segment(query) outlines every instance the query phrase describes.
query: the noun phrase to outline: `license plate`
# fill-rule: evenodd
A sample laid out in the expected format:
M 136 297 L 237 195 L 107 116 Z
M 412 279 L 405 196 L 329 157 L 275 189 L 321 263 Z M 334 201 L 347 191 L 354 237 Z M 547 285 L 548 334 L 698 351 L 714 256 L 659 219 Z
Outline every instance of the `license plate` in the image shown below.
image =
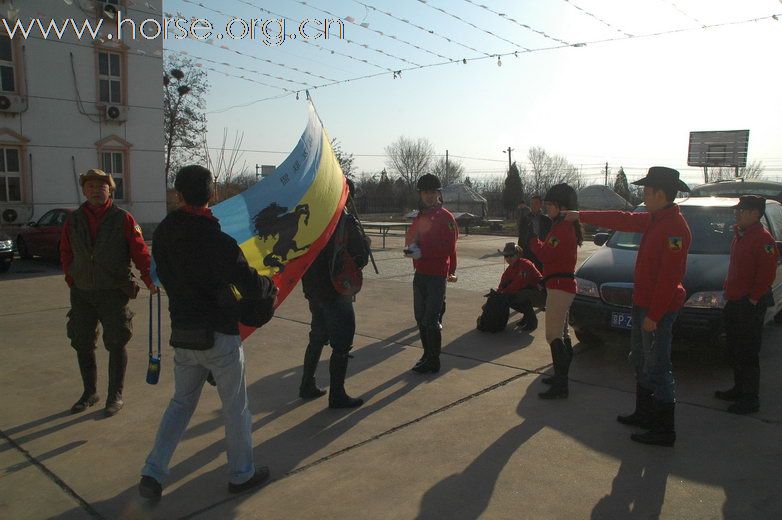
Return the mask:
M 632 318 L 631 314 L 627 313 L 612 312 L 611 319 L 611 326 L 617 328 L 628 329 L 628 330 L 632 328 Z

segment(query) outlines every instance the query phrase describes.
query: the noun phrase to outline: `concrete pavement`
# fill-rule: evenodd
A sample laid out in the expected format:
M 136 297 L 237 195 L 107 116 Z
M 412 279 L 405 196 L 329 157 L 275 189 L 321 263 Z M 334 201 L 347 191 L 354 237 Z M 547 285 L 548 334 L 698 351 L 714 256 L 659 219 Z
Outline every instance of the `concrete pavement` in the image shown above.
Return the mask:
M 20 262 L 0 283 L 5 303 L 0 314 L 2 365 L 0 431 L 0 518 L 457 518 L 777 518 L 781 517 L 782 407 L 779 402 L 782 328 L 772 325 L 765 328 L 761 414 L 741 418 L 724 412 L 725 404 L 711 398 L 714 389 L 730 386 L 730 373 L 721 355 L 699 348 L 676 354 L 674 365 L 678 386 L 678 444 L 672 449 L 641 446 L 628 440 L 632 430 L 615 422 L 615 414 L 632 410 L 634 385 L 624 346 L 578 349 L 572 368 L 571 398 L 549 403 L 538 399 L 539 375 L 549 369 L 550 357 L 542 326 L 531 335 L 510 329 L 491 336 L 473 330 L 486 291 L 497 283 L 503 268 L 497 251 L 507 238 L 472 235 L 459 240 L 459 282 L 448 286 L 442 370 L 437 376 L 420 376 L 409 371 L 422 352 L 412 314 L 411 265 L 400 255 L 401 239 L 389 237 L 386 251 L 375 250 L 380 276 L 368 273 L 357 303 L 357 334 L 346 387 L 351 394 L 364 396 L 366 405 L 351 411 L 328 411 L 326 398 L 303 402 L 296 397 L 310 316 L 300 290 L 294 291 L 271 322 L 246 341 L 247 382 L 252 410 L 256 461 L 270 466 L 273 482 L 255 493 L 236 496 L 227 494 L 222 420 L 216 390 L 206 385 L 198 408 L 174 457 L 162 501 L 153 508 L 137 499 L 138 474 L 172 390 L 172 350 L 165 349 L 160 384 L 146 385 L 147 299 L 133 301 L 136 334 L 131 343 L 124 409 L 115 418 L 103 419 L 102 403 L 78 416 L 67 412 L 81 391 L 78 368 L 63 331 L 69 294 L 55 268 L 40 262 Z M 105 399 L 107 354 L 99 349 L 99 391 Z M 321 386 L 328 384 L 327 352 L 317 372 Z M 584 258 L 594 246 L 583 247 Z

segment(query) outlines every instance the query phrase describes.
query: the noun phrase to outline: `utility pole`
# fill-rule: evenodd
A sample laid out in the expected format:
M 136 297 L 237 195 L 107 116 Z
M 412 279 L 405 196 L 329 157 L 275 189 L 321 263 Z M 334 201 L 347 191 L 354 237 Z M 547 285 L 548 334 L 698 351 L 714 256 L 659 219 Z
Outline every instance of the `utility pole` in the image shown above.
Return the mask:
M 445 175 L 446 179 L 448 178 L 449 170 L 449 152 L 450 151 L 446 150 L 445 159 Z
M 259 176 L 260 176 L 259 172 L 260 168 L 260 165 L 256 164 L 255 167 L 256 173 L 255 171 L 256 181 L 257 183 L 259 180 Z
M 503 150 L 503 153 L 507 153 L 508 155 L 508 164 L 509 166 L 508 168 L 509 172 L 512 165 L 511 153 L 515 150 L 510 147 L 508 147 L 507 150 Z
M 606 162 L 605 171 L 605 186 L 608 187 L 608 162 Z
M 708 177 L 708 167 L 706 166 L 703 167 L 704 177 L 704 183 L 708 183 L 709 182 Z

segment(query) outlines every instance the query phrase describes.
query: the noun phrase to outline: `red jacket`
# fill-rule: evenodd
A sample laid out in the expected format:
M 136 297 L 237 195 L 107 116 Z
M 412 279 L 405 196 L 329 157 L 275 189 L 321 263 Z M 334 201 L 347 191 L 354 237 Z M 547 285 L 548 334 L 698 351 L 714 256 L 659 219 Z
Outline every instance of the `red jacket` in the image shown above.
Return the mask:
M 758 222 L 742 232 L 738 226 L 734 226 L 734 237 L 731 247 L 730 263 L 727 276 L 724 285 L 724 296 L 726 300 L 739 300 L 748 295 L 751 300 L 759 301 L 768 291 L 776 276 L 778 251 L 773 236 Z
M 643 233 L 636 261 L 634 277 L 633 304 L 646 309 L 648 318 L 656 323 L 666 314 L 680 309 L 685 302 L 686 294 L 682 282 L 686 269 L 687 256 L 691 241 L 691 232 L 677 205 L 673 204 L 654 212 L 580 211 L 580 221 L 621 231 Z
M 506 294 L 510 294 L 515 293 L 529 286 L 537 286 L 542 279 L 542 275 L 530 260 L 524 258 L 520 258 L 508 266 L 504 272 L 497 290 L 501 293 Z
M 422 209 L 409 228 L 406 235 L 407 244 L 416 243 L 420 248 L 422 255 L 420 259 L 413 261 L 415 271 L 422 274 L 429 275 L 447 276 L 455 273 L 457 263 L 456 258 L 456 241 L 458 237 L 458 227 L 452 214 L 441 206 L 435 206 L 431 208 Z
M 126 213 L 125 236 L 129 247 L 131 259 L 141 274 L 141 278 L 147 286 L 151 285 L 152 281 L 150 276 L 151 256 L 142 235 L 140 227 L 130 213 Z M 70 287 L 73 283 L 73 279 L 68 274 L 73 261 L 73 254 L 70 241 L 69 224 L 70 220 L 66 220 L 62 230 L 60 242 L 60 253 L 61 265 L 65 276 L 66 282 Z M 108 209 L 113 204 L 110 198 L 106 205 L 95 208 L 87 202 L 81 205 L 87 218 L 91 237 L 94 242 L 97 235 L 97 231 Z
M 529 240 L 529 246 L 535 255 L 543 264 L 543 278 L 548 277 L 553 274 L 574 274 L 577 260 L 577 239 L 574 227 L 572 222 L 566 222 L 560 218 L 553 222 L 550 231 L 543 242 L 538 238 Z M 545 284 L 546 288 L 559 290 L 576 294 L 576 280 L 572 277 L 567 278 L 558 276 L 548 278 Z

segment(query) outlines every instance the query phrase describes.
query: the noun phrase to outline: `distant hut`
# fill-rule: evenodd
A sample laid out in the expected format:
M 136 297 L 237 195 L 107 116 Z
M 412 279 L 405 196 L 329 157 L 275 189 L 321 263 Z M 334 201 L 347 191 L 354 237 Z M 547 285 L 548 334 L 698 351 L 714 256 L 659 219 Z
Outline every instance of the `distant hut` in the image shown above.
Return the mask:
M 616 193 L 611 188 L 601 185 L 592 185 L 584 188 L 578 191 L 578 197 L 579 209 L 590 210 L 630 210 L 635 206 Z
M 488 215 L 487 200 L 472 188 L 462 183 L 447 186 L 442 189 L 443 206 L 453 213 L 469 213 L 482 219 Z

